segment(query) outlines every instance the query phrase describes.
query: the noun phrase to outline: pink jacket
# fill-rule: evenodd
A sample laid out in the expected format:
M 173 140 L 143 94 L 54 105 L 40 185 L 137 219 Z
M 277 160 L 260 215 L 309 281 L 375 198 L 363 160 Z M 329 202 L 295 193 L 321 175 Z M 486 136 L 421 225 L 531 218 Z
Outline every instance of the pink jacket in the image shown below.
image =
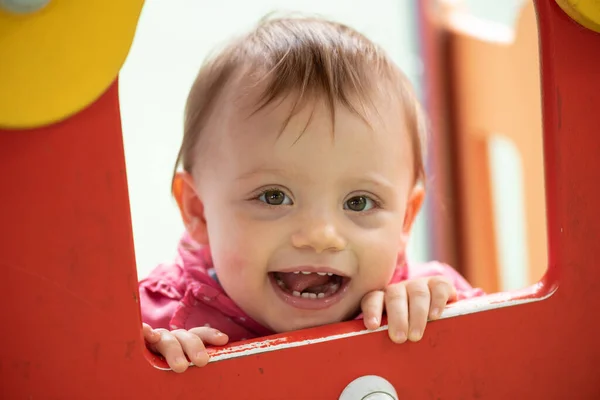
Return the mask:
M 216 279 L 209 249 L 195 244 L 186 233 L 181 240 L 178 249 L 178 255 L 173 262 L 161 264 L 152 271 L 148 277 L 140 281 L 139 285 L 142 320 L 154 328 L 179 329 L 190 329 L 194 327 L 207 326 L 217 329 L 227 334 L 232 342 L 273 334 L 269 330 L 252 320 L 227 296 Z M 459 300 L 483 295 L 482 289 L 472 288 L 466 280 L 452 268 L 439 262 L 430 262 L 424 264 L 407 266 L 406 262 L 398 266 L 390 283 L 395 283 L 414 278 L 440 275 L 445 276 L 453 282 L 457 290 Z

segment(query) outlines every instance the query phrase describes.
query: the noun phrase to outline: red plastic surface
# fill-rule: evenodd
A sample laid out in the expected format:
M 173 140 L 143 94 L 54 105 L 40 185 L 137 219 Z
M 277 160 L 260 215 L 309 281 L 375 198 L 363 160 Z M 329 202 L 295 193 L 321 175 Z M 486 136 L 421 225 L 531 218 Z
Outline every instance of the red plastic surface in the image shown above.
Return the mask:
M 98 399 L 135 398 L 204 399 L 336 399 L 347 384 L 360 375 L 377 374 L 393 383 L 401 399 L 518 398 L 600 398 L 598 324 L 600 270 L 594 263 L 600 235 L 600 169 L 598 123 L 600 104 L 600 36 L 574 23 L 550 0 L 537 0 L 541 38 L 550 268 L 537 296 L 543 296 L 558 283 L 558 290 L 547 299 L 431 322 L 421 343 L 392 345 L 385 331 L 315 344 L 301 341 L 309 337 L 317 338 L 360 328 L 359 321 L 281 336 L 281 342 L 300 341 L 296 347 L 211 363 L 206 368 L 194 368 L 180 375 L 153 367 L 141 339 L 133 247 L 116 83 L 90 108 L 59 124 L 29 131 L 0 131 L 0 262 L 2 274 L 0 285 L 3 344 L 0 348 L 0 399 Z

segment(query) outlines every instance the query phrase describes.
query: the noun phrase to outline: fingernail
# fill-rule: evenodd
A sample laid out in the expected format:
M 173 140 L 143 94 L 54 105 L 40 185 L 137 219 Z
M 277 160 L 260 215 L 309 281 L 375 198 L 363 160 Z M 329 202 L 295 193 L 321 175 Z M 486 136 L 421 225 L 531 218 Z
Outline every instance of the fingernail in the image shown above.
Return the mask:
M 175 359 L 175 363 L 179 365 L 187 364 L 188 363 L 186 359 L 183 357 L 178 357 Z
M 378 326 L 379 324 L 379 319 L 377 317 L 373 317 L 369 319 L 370 323 L 374 326 Z
M 196 354 L 196 358 L 201 358 L 205 357 L 206 353 L 205 351 L 200 351 Z
M 431 317 L 434 318 L 438 318 L 440 316 L 441 312 L 439 308 L 434 308 L 431 312 Z
M 400 331 L 394 333 L 394 337 L 396 342 L 403 342 L 407 340 L 406 335 L 404 332 Z
M 411 341 L 417 341 L 421 339 L 421 335 L 422 335 L 420 331 L 416 329 L 415 329 L 410 332 L 410 336 Z

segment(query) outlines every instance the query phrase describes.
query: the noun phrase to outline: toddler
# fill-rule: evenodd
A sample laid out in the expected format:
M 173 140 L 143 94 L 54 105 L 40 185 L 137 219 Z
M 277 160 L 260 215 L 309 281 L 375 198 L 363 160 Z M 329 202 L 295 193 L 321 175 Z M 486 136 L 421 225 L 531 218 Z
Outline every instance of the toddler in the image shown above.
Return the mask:
M 439 263 L 409 265 L 404 255 L 411 228 L 424 199 L 424 161 L 425 135 L 422 112 L 406 78 L 388 56 L 367 38 L 344 25 L 315 18 L 286 18 L 262 21 L 254 30 L 234 41 L 202 67 L 186 102 L 184 135 L 176 166 L 183 167 L 173 178 L 173 192 L 186 228 L 175 262 L 160 265 L 139 284 L 144 336 L 150 348 L 164 356 L 174 372 L 186 371 L 190 360 L 199 367 L 209 362 L 204 344 L 213 345 L 360 318 L 369 330 L 378 328 L 385 308 L 391 341 L 399 343 L 421 339 L 428 319 L 438 319 L 447 302 L 482 294 L 481 290 L 474 289 L 450 267 Z

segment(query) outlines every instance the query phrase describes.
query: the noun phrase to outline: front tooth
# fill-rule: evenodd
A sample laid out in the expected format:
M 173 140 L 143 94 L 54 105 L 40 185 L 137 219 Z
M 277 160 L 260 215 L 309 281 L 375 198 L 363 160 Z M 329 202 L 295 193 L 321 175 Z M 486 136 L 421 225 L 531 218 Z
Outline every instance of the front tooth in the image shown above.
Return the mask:
M 325 272 L 317 272 L 318 275 L 323 276 L 327 275 L 327 273 Z
M 317 298 L 317 294 L 313 293 L 309 293 L 309 297 L 312 299 L 316 299 Z
M 327 273 L 328 276 L 332 276 L 334 274 L 332 273 Z
M 301 271 L 295 271 L 292 273 L 297 274 L 301 273 L 299 272 Z
M 300 292 L 296 291 L 293 291 L 293 296 L 298 297 L 302 296 L 301 295 Z
M 303 271 L 302 270 L 302 274 L 306 274 L 305 275 L 311 274 L 311 272 Z
M 317 298 L 324 298 L 325 294 L 323 293 L 318 293 L 317 296 Z
M 310 297 L 310 293 L 306 292 L 304 292 L 300 295 L 304 298 L 308 298 Z

